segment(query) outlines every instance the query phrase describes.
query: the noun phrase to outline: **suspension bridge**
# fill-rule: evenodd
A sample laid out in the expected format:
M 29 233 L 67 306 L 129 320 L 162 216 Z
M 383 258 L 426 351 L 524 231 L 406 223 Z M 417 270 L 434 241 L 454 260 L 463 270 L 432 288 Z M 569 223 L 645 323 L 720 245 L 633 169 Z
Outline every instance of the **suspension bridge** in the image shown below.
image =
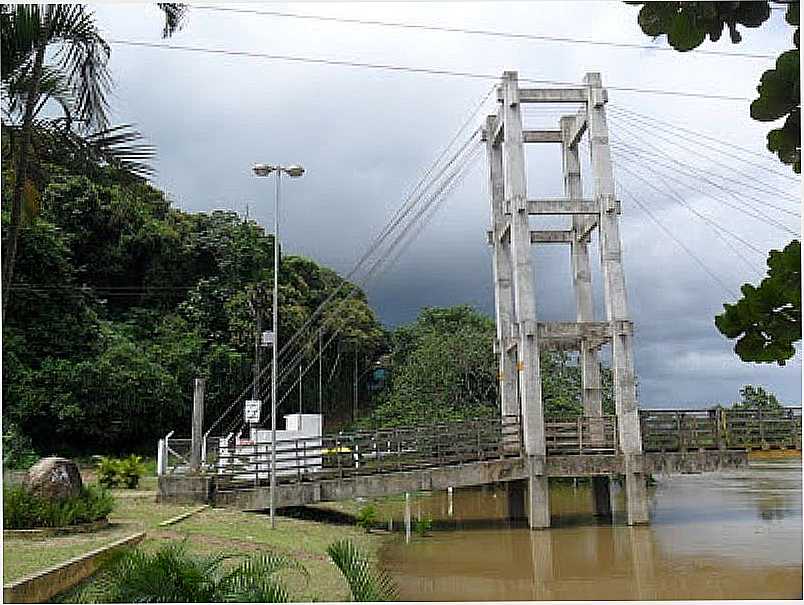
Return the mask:
M 193 439 L 164 438 L 160 443 L 160 500 L 196 500 L 248 510 L 267 509 L 272 498 L 277 507 L 502 482 L 508 487 L 512 515 L 526 515 L 531 529 L 550 527 L 548 483 L 549 477 L 592 477 L 597 515 L 611 515 L 610 478 L 622 477 L 626 495 L 626 515 L 629 525 L 649 522 L 646 480 L 651 473 L 709 472 L 744 465 L 752 448 L 801 448 L 801 409 L 640 410 L 637 401 L 633 343 L 634 327 L 628 311 L 620 234 L 621 203 L 614 179 L 615 158 L 627 174 L 640 175 L 631 159 L 650 159 L 672 199 L 702 220 L 732 247 L 730 236 L 738 237 L 688 203 L 669 181 L 685 186 L 691 174 L 715 182 L 696 167 L 678 161 L 648 139 L 634 146 L 610 131 L 607 114 L 608 94 L 598 73 L 588 73 L 580 86 L 559 88 L 521 88 L 515 72 L 505 72 L 499 85 L 493 86 L 345 279 L 364 286 L 401 255 L 485 151 L 488 162 L 491 229 L 486 234 L 492 253 L 500 395 L 498 418 L 327 435 L 300 431 L 310 414 L 286 416 L 300 430 L 273 443 L 255 426 L 244 425 L 243 406 L 253 383 L 202 434 L 200 416 L 195 418 Z M 279 383 L 292 384 L 278 400 L 278 408 L 340 333 L 333 328 L 311 361 L 307 353 L 321 337 L 321 325 L 333 325 L 339 304 L 358 293 L 344 281 L 279 350 Z M 547 323 L 537 317 L 535 301 L 537 286 L 531 261 L 531 247 L 544 244 L 569 246 L 576 321 Z M 576 350 L 582 370 L 582 416 L 553 419 L 544 415 L 539 360 L 541 350 Z M 524 145 L 559 145 L 563 169 L 564 195 L 560 198 L 527 197 Z M 611 347 L 615 415 L 603 415 L 599 352 L 603 346 Z M 594 232 L 597 236 L 606 318 L 595 319 L 589 248 Z M 530 129 L 523 124 L 523 106 L 553 106 L 562 110 L 556 129 Z M 717 182 L 723 201 L 744 214 L 775 221 L 750 206 L 741 190 L 725 196 Z M 498 110 L 487 117 L 483 126 L 460 139 L 482 106 L 495 94 Z M 562 217 L 570 222 L 565 229 L 532 230 L 532 217 Z M 645 126 L 645 116 L 616 109 L 625 133 Z M 581 179 L 581 147 L 590 156 L 591 194 L 587 194 Z M 771 195 L 781 191 L 751 179 L 736 187 L 756 187 Z M 656 217 L 618 182 L 619 192 L 633 199 L 652 219 Z M 272 453 L 276 457 L 275 490 L 270 489 Z M 741 260 L 756 268 L 737 248 Z M 661 122 L 653 133 L 662 138 Z M 793 232 L 779 220 L 779 228 Z

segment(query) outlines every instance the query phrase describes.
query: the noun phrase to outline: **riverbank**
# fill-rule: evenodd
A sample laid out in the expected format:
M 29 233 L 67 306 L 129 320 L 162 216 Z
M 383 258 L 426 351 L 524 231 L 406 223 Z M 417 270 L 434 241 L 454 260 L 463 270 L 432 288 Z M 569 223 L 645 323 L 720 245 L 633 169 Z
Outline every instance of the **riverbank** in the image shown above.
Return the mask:
M 198 508 L 194 506 L 156 504 L 152 481 L 145 481 L 140 490 L 113 490 L 116 506 L 107 528 L 91 534 L 46 537 L 42 539 L 5 539 L 3 546 L 3 584 L 52 566 L 143 530 L 148 534 L 140 547 L 153 550 L 168 541 L 185 541 L 191 553 L 202 555 L 224 553 L 237 555 L 271 551 L 291 556 L 300 561 L 309 572 L 309 582 L 296 574 L 289 574 L 286 582 L 293 599 L 297 601 L 345 601 L 350 599 L 348 587 L 337 569 L 330 561 L 326 553 L 327 546 L 338 540 L 348 539 L 375 561 L 381 547 L 389 537 L 387 532 L 375 530 L 369 533 L 355 525 L 353 515 L 362 505 L 358 503 L 342 505 L 335 510 L 320 506 L 297 517 L 277 516 L 275 530 L 270 529 L 269 515 L 214 508 L 204 509 L 172 525 L 160 527 L 160 523 Z

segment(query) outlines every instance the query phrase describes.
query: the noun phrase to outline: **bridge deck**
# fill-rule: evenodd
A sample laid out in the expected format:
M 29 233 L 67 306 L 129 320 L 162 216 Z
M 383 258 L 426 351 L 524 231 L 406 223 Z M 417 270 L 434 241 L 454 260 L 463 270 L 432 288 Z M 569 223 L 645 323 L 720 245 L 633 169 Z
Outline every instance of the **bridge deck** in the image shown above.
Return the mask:
M 450 487 L 466 487 L 526 479 L 528 475 L 527 461 L 521 456 L 462 463 L 456 465 L 367 474 L 357 474 L 342 478 L 317 478 L 313 476 L 300 481 L 284 481 L 277 485 L 276 506 L 280 507 L 352 499 L 359 497 L 374 498 L 416 491 L 444 490 Z M 645 473 L 689 473 L 706 472 L 741 467 L 747 463 L 747 453 L 743 450 L 722 451 L 714 450 L 692 452 L 658 453 L 644 454 L 642 461 Z M 569 455 L 565 456 L 547 456 L 543 473 L 550 477 L 573 477 L 624 474 L 625 461 L 623 455 Z M 271 488 L 261 482 L 257 484 L 216 485 L 213 498 L 216 506 L 228 506 L 244 510 L 259 510 L 269 508 Z
M 477 485 L 523 479 L 529 476 L 528 461 L 522 455 L 518 418 L 507 417 L 428 426 L 386 429 L 276 442 L 277 507 L 361 497 L 377 497 L 411 491 Z M 705 472 L 741 466 L 747 462 L 746 450 L 755 447 L 801 447 L 801 419 L 799 407 L 774 413 L 750 411 L 642 411 L 641 419 L 644 453 L 636 459 L 645 473 Z M 186 499 L 188 495 L 247 510 L 265 508 L 270 498 L 271 443 L 225 443 L 208 451 L 211 474 L 193 478 L 176 468 L 174 474 L 160 477 L 160 499 L 176 501 Z M 555 478 L 624 474 L 626 460 L 618 448 L 616 417 L 607 416 L 598 418 L 550 419 L 545 424 L 547 454 L 537 474 Z

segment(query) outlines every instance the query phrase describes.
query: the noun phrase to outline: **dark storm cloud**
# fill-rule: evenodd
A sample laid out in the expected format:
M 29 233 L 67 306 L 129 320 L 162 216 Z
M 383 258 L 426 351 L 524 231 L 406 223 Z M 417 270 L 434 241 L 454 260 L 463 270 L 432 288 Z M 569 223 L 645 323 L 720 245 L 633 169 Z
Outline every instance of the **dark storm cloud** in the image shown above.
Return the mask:
M 245 209 L 263 225 L 272 226 L 273 181 L 251 177 L 249 167 L 255 162 L 302 162 L 308 175 L 283 187 L 282 235 L 288 249 L 346 273 L 492 84 L 485 81 L 267 61 L 113 46 L 112 68 L 117 81 L 116 120 L 136 123 L 159 150 L 158 181 L 184 210 Z M 615 166 L 618 180 L 652 210 L 656 217 L 725 283 L 718 284 L 628 198 L 623 199 L 622 230 L 629 301 L 636 327 L 636 360 L 643 405 L 700 404 L 733 401 L 742 383 L 763 383 L 791 404 L 800 402 L 800 355 L 785 368 L 740 363 L 712 320 L 743 282 L 758 277 L 708 227 L 670 197 L 657 195 L 647 183 L 659 184 L 660 167 L 627 151 L 620 158 L 639 178 Z M 222 14 L 191 8 L 188 24 L 172 42 L 179 44 L 371 62 L 435 67 L 491 74 L 517 68 L 522 76 L 580 81 L 585 71 L 601 71 L 606 84 L 753 96 L 759 75 L 774 61 L 727 59 L 697 55 L 583 46 L 541 44 L 438 33 L 405 31 Z M 489 220 L 485 165 L 482 160 L 395 265 L 365 288 L 382 321 L 390 325 L 412 320 L 423 306 L 470 304 L 492 315 L 491 258 L 485 235 Z M 621 3 L 529 3 L 302 4 L 291 8 L 298 12 L 515 31 L 648 43 L 636 24 L 636 9 Z M 767 126 L 748 119 L 748 103 L 711 101 L 610 91 L 610 104 L 653 116 L 762 152 Z M 575 317 L 567 250 L 547 247 L 534 251 L 538 312 L 545 321 Z M 678 192 L 699 211 L 765 250 L 783 246 L 790 236 L 724 205 L 732 194 L 701 195 L 677 185 Z M 104 5 L 97 10 L 108 37 L 157 41 L 160 16 L 151 5 Z M 528 150 L 529 195 L 560 196 L 562 184 L 560 159 L 554 149 Z M 773 53 L 788 47 L 787 28 L 776 23 L 747 33 L 740 50 Z M 627 145 L 658 144 L 659 130 L 641 129 L 611 113 L 611 132 Z M 553 125 L 558 114 L 536 107 L 525 112 L 533 127 Z M 665 144 L 668 153 L 705 169 L 719 170 L 706 159 Z M 747 178 L 776 185 L 797 196 L 797 185 L 750 170 Z M 603 317 L 599 270 L 594 260 L 597 317 Z M 762 256 L 743 250 L 755 267 L 765 267 Z M 591 193 L 591 178 L 585 176 L 584 191 Z

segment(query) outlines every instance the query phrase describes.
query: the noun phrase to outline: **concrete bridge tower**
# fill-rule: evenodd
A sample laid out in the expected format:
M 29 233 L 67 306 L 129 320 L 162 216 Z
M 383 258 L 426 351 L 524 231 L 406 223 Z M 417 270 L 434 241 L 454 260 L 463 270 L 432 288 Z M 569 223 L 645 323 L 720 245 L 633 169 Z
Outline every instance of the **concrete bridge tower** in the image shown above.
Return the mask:
M 546 465 L 546 442 L 539 362 L 540 351 L 554 348 L 580 351 L 584 418 L 591 440 L 603 432 L 601 385 L 597 352 L 603 344 L 611 343 L 617 423 L 618 454 L 624 458 L 628 524 L 648 523 L 648 516 L 633 357 L 633 327 L 628 314 L 619 228 L 620 203 L 616 201 L 605 109 L 607 96 L 599 73 L 587 73 L 582 87 L 559 89 L 519 87 L 517 72 L 505 72 L 498 90 L 499 113 L 487 117 L 485 132 L 490 177 L 493 266 L 497 336 L 494 350 L 498 356 L 502 415 L 520 417 L 523 448 L 528 461 L 529 477 L 525 484 L 509 482 L 509 499 L 525 499 L 530 528 L 549 528 L 550 518 Z M 538 322 L 530 248 L 532 244 L 569 244 L 576 308 L 576 322 Z M 561 145 L 565 194 L 563 199 L 527 199 L 524 143 L 555 143 Z M 541 131 L 523 129 L 521 103 L 580 103 L 583 107 L 578 113 L 560 118 L 559 130 Z M 595 321 L 588 246 L 592 230 L 599 229 L 599 246 L 606 314 L 605 321 Z M 583 199 L 578 145 L 584 134 L 588 134 L 594 187 L 594 199 Z M 566 215 L 572 219 L 568 230 L 531 231 L 529 216 Z M 592 473 L 597 514 L 611 514 L 609 477 Z

